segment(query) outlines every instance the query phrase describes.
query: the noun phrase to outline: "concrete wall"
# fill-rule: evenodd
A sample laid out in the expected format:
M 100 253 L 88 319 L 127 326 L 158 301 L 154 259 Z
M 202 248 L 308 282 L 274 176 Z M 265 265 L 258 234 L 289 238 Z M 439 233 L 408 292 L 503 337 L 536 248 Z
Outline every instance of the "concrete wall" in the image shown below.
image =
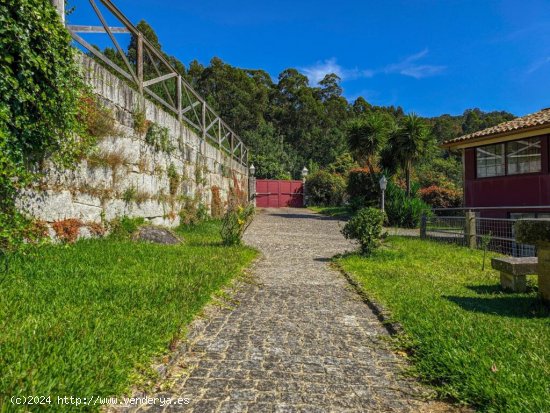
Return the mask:
M 176 118 L 151 102 L 141 98 L 138 92 L 132 89 L 124 82 L 87 57 L 82 56 L 81 60 L 86 78 L 106 106 L 112 110 L 116 120 L 116 134 L 99 142 L 95 162 L 85 158 L 74 170 L 59 170 L 50 165 L 44 167 L 44 177 L 37 185 L 22 192 L 18 200 L 20 209 L 47 223 L 73 218 L 79 219 L 84 223 L 108 221 L 120 216 L 142 217 L 156 225 L 176 226 L 180 223 L 179 213 L 186 197 L 191 198 L 198 196 L 210 211 L 213 185 L 219 187 L 222 202 L 226 203 L 230 187 L 237 181 L 243 191 L 247 192 L 247 169 L 208 143 L 203 141 L 192 131 L 178 122 Z M 176 148 L 169 153 L 155 150 L 134 129 L 134 112 L 144 108 L 148 120 L 168 129 L 171 146 Z M 181 179 L 176 194 L 171 194 L 167 171 L 170 165 L 174 166 Z

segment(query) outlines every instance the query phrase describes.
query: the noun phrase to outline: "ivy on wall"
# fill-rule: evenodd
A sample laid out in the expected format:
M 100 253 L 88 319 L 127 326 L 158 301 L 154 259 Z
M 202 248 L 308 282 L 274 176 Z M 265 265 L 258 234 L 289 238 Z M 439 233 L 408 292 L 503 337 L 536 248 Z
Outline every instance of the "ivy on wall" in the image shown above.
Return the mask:
M 60 166 L 69 167 L 85 155 L 88 149 L 94 145 L 95 138 L 90 135 L 79 114 L 82 107 L 81 101 L 88 91 L 75 60 L 75 50 L 70 46 L 71 38 L 49 0 L 3 0 L 0 4 L 0 228 L 4 228 L 0 235 L 0 249 L 10 242 L 6 227 L 16 220 L 11 219 L 16 215 L 14 202 L 17 190 L 29 184 L 36 175 L 38 167 L 46 158 Z

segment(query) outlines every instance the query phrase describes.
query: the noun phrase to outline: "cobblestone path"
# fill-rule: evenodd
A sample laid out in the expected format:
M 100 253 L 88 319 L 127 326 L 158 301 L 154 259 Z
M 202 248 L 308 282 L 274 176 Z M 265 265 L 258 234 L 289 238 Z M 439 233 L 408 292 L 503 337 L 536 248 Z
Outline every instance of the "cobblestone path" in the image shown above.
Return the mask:
M 246 235 L 246 242 L 260 250 L 264 256 L 253 269 L 258 284 L 246 286 L 237 293 L 238 304 L 230 309 L 218 311 L 192 339 L 189 349 L 180 361 L 188 367 L 188 373 L 173 382 L 165 392 L 148 395 L 154 397 L 187 397 L 192 401 L 188 406 L 154 407 L 141 406 L 140 411 L 231 412 L 356 412 L 447 411 L 422 401 L 425 390 L 415 382 L 402 376 L 403 364 L 389 348 L 386 331 L 368 307 L 364 304 L 339 272 L 329 267 L 329 260 L 333 255 L 355 248 L 340 235 L 338 221 L 298 209 L 270 209 L 258 215 Z

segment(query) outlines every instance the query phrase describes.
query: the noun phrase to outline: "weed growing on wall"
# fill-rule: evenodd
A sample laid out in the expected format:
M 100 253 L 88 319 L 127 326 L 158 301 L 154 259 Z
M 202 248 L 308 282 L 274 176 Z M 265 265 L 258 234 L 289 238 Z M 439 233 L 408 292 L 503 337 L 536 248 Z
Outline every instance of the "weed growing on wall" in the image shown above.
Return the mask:
M 145 111 L 139 108 L 135 111 L 134 111 L 132 115 L 133 119 L 133 127 L 136 133 L 137 133 L 141 136 L 145 135 L 148 131 L 150 124 L 150 122 L 146 119 L 146 115 Z
M 146 143 L 147 143 L 153 147 L 156 152 L 161 151 L 165 152 L 169 154 L 173 152 L 175 148 L 170 141 L 169 131 L 168 128 L 159 125 L 153 122 L 149 127 L 146 134 L 145 139 Z
M 169 191 L 172 196 L 176 195 L 178 190 L 179 184 L 180 186 L 181 177 L 178 173 L 176 168 L 172 162 L 167 169 L 167 174 L 169 182 Z

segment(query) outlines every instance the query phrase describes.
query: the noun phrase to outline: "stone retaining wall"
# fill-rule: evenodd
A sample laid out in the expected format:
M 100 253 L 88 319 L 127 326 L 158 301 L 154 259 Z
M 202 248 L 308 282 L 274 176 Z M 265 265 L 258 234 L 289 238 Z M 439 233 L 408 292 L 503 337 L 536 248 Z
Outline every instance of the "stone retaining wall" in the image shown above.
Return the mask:
M 39 184 L 22 192 L 18 200 L 20 209 L 35 217 L 48 223 L 69 219 L 77 219 L 85 223 L 109 221 L 119 216 L 142 217 L 155 225 L 176 226 L 180 223 L 179 213 L 187 201 L 196 197 L 210 211 L 212 199 L 212 187 L 218 187 L 222 203 L 226 204 L 230 187 L 237 185 L 247 193 L 247 169 L 207 142 L 202 141 L 194 132 L 180 123 L 176 118 L 148 100 L 143 100 L 139 93 L 90 58 L 82 56 L 81 60 L 87 80 L 106 106 L 114 112 L 117 133 L 98 143 L 97 153 L 93 159 L 85 159 L 73 170 L 59 170 L 49 165 L 44 166 L 45 175 Z M 145 110 L 147 120 L 168 129 L 170 151 L 157 150 L 146 142 L 145 137 L 134 131 L 134 113 Z M 169 168 L 176 176 L 177 188 L 170 188 Z

